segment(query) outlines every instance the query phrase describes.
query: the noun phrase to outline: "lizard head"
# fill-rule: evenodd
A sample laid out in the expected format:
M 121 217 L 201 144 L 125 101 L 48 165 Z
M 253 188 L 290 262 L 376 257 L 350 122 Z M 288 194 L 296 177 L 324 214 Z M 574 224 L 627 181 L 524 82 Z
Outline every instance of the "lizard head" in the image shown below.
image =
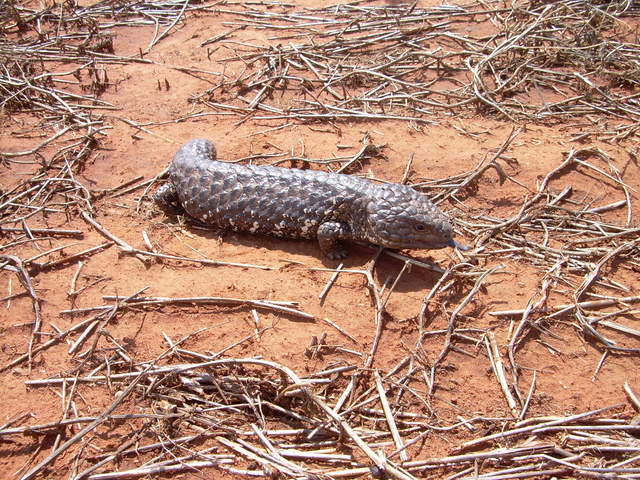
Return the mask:
M 367 235 L 370 242 L 389 248 L 438 249 L 448 247 L 467 249 L 453 240 L 453 231 L 448 217 L 432 203 L 429 199 L 408 186 L 395 184 L 389 184 L 376 189 L 376 194 L 367 205 Z

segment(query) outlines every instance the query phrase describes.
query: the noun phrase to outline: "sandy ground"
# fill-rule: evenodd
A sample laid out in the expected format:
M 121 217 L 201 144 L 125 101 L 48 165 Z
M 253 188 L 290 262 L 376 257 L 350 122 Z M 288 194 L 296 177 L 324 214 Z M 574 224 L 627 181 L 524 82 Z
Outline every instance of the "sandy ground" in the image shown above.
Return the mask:
M 233 357 L 260 356 L 283 364 L 302 374 L 340 365 L 363 363 L 375 337 L 375 311 L 364 275 L 341 273 L 323 303 L 318 297 L 333 273 L 313 268 L 336 268 L 337 262 L 323 259 L 315 243 L 228 232 L 223 235 L 195 228 L 161 212 L 140 189 L 120 196 L 106 196 L 95 201 L 97 222 L 132 246 L 145 249 L 144 232 L 156 252 L 261 266 L 271 269 L 201 266 L 177 261 L 140 260 L 111 246 L 86 258 L 75 288 L 87 287 L 77 296 L 68 296 L 78 263 L 33 274 L 34 286 L 41 300 L 43 331 L 66 330 L 84 316 L 60 314 L 63 310 L 108 304 L 103 295 L 127 296 L 145 288 L 144 295 L 163 297 L 209 296 L 289 301 L 317 319 L 307 320 L 267 310 L 257 310 L 263 332 L 224 353 Z M 93 192 L 115 187 L 140 176 L 150 180 L 165 168 L 179 145 L 197 136 L 212 139 L 224 161 L 277 153 L 319 159 L 356 154 L 366 136 L 383 151 L 352 171 L 388 181 L 401 181 L 409 157 L 413 157 L 410 180 L 443 178 L 472 170 L 481 160 L 496 154 L 515 124 L 480 115 L 433 117 L 434 125 L 418 127 L 402 121 L 293 122 L 288 128 L 262 133 L 277 124 L 232 115 L 187 116 L 205 109 L 189 99 L 219 81 L 214 75 L 181 72 L 166 65 L 181 65 L 221 73 L 227 49 L 201 49 L 200 42 L 227 29 L 228 15 L 190 14 L 146 55 L 154 64 L 108 65 L 109 85 L 100 97 L 118 109 L 99 111 L 111 128 L 74 177 Z M 604 350 L 577 330 L 573 318 L 562 317 L 542 333 L 529 335 L 519 348 L 520 390 L 527 393 L 535 371 L 537 381 L 528 416 L 565 415 L 620 403 L 619 414 L 633 413 L 622 386 L 626 382 L 640 392 L 638 355 L 610 355 L 599 365 Z M 599 148 L 611 157 L 632 190 L 633 225 L 637 225 L 640 170 L 629 154 L 637 139 L 616 144 L 589 138 L 584 145 L 573 140 L 585 125 L 569 123 L 564 125 L 525 124 L 509 148 L 506 172 L 518 182 L 501 182 L 494 171 L 487 172 L 468 195 L 465 204 L 479 214 L 509 219 L 549 171 L 559 165 L 571 148 Z M 198 332 L 185 343 L 189 351 L 216 352 L 255 332 L 255 323 L 250 308 L 190 305 L 120 312 L 105 326 L 112 339 L 100 338 L 102 357 L 119 343 L 137 360 L 151 360 L 168 348 L 164 336 L 175 341 Z M 437 372 L 438 382 L 431 403 L 437 421 L 448 424 L 461 417 L 509 417 L 510 411 L 482 344 L 461 343 L 459 351 L 450 351 Z M 523 308 L 539 287 L 545 271 L 529 262 L 494 255 L 469 258 L 487 268 L 502 265 L 461 312 L 458 327 L 491 330 L 502 349 L 508 343 L 518 318 L 490 316 L 489 311 Z M 28 414 L 28 423 L 43 423 L 60 419 L 61 400 L 59 387 L 27 387 L 25 380 L 72 374 L 83 359 L 68 354 L 69 339 L 36 356 L 31 369 L 24 363 L 1 373 L 0 424 Z M 411 352 L 417 337 L 417 320 L 423 300 L 442 275 L 416 266 L 402 276 L 388 300 L 384 329 L 372 366 L 385 373 Z M 4 365 L 25 352 L 31 335 L 32 303 L 27 295 L 0 303 L 0 364 Z M 16 436 L 0 441 L 0 465 L 7 478 L 18 478 L 23 464 L 43 459 L 51 449 L 56 436 Z M 622 199 L 621 191 L 598 180 L 589 171 L 569 171 L 552 181 L 553 192 L 571 185 L 573 199 L 596 206 Z M 63 240 L 72 245 L 45 258 L 50 261 L 102 243 L 106 240 L 79 216 L 55 214 L 30 219 L 28 227 L 79 229 L 83 238 Z M 42 139 L 23 134 L 38 121 L 25 112 L 1 117 L 0 152 L 28 149 Z M 112 402 L 117 386 L 82 385 L 73 399 L 77 415 L 97 415 Z M 154 27 L 115 27 L 114 53 L 129 56 L 148 44 Z M 444 456 L 479 432 L 460 429 L 431 435 L 422 456 Z M 452 291 L 429 310 L 428 329 L 446 329 L 448 316 L 470 290 L 468 284 Z M 36 173 L 38 165 L 5 162 L 0 168 L 0 183 L 4 191 Z M 403 251 L 417 260 L 445 268 L 460 261 L 459 251 Z M 379 286 L 395 279 L 404 262 L 383 254 L 373 272 Z M 104 451 L 117 447 L 119 438 L 128 432 L 127 424 L 98 430 L 93 441 Z M 59 239 L 28 243 L 5 252 L 25 259 L 62 244 Z M 364 269 L 376 251 L 372 248 L 352 245 L 344 269 Z M 617 264 L 608 273 L 637 295 L 638 273 Z M 14 272 L 0 272 L 0 296 L 15 294 L 23 289 Z M 422 356 L 431 361 L 441 352 L 444 336 L 433 334 L 424 341 Z M 77 450 L 72 450 L 56 462 L 47 478 L 64 478 Z M 305 354 L 312 340 L 326 334 L 326 343 L 358 353 L 331 348 L 312 358 Z M 233 40 L 251 43 L 267 42 L 267 33 L 247 29 L 236 32 Z M 566 302 L 571 290 L 560 282 L 551 296 L 551 304 Z M 624 222 L 626 210 L 620 209 L 602 214 L 609 222 Z M 632 338 L 610 330 L 606 334 L 630 347 L 637 347 Z M 637 329 L 638 318 L 633 310 L 619 321 Z M 320 319 L 328 318 L 355 338 L 355 342 Z M 39 152 L 45 159 L 60 146 L 54 143 Z M 225 65 L 225 75 L 232 78 L 241 65 Z M 475 239 L 459 234 L 457 241 L 473 246 Z M 143 132 L 126 122 L 151 123 Z M 445 203 L 441 207 L 456 216 L 455 205 Z M 121 466 L 135 466 L 139 460 L 130 457 Z M 212 478 L 193 473 L 180 478 Z M 1 241 L 5 245 L 15 238 L 7 234 Z

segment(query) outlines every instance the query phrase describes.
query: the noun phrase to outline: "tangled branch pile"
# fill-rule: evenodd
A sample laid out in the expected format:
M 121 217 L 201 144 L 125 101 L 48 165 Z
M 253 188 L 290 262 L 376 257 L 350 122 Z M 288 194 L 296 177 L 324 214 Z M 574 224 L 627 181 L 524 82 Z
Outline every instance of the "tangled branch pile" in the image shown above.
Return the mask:
M 200 363 L 140 364 L 121 373 L 29 381 L 29 385 L 58 385 L 82 383 L 117 385 L 120 381 L 130 381 L 113 404 L 99 417 L 76 418 L 50 424 L 0 429 L 0 438 L 27 433 L 41 435 L 53 431 L 61 431 L 73 424 L 89 424 L 60 448 L 67 448 L 80 441 L 86 429 L 108 421 L 113 425 L 125 421 L 134 424 L 135 434 L 121 443 L 116 450 L 84 457 L 74 478 L 101 479 L 138 478 L 154 474 L 195 471 L 207 467 L 213 467 L 236 474 L 262 477 L 280 475 L 289 478 L 345 478 L 385 472 L 392 478 L 409 479 L 418 474 L 447 474 L 456 478 L 478 478 L 474 472 L 482 464 L 482 479 L 521 478 L 557 475 L 581 475 L 590 476 L 632 475 L 638 470 L 628 466 L 631 461 L 619 461 L 605 466 L 593 466 L 591 456 L 629 454 L 639 449 L 640 445 L 634 435 L 640 427 L 609 413 L 616 408 L 603 408 L 566 417 L 536 418 L 515 422 L 497 418 L 469 418 L 450 425 L 443 425 L 430 416 L 405 410 L 416 394 L 403 380 L 397 380 L 403 365 L 383 377 L 376 375 L 372 386 L 355 394 L 352 380 L 365 373 L 352 366 L 337 367 L 300 378 L 290 369 L 273 362 L 252 358 L 225 359 L 186 350 L 174 344 L 164 356 L 194 356 Z M 502 426 L 497 433 L 478 437 L 460 446 L 454 456 L 408 460 L 414 450 L 422 447 L 430 435 L 467 428 L 474 429 L 497 424 Z M 151 407 L 150 412 L 115 415 L 110 413 L 136 390 Z M 93 473 L 116 461 L 141 454 L 151 458 L 142 466 L 127 470 Z M 476 453 L 463 453 L 467 450 L 499 440 L 502 446 Z M 395 446 L 394 453 L 385 457 L 376 452 L 378 448 Z M 31 478 L 43 465 L 39 465 L 22 478 Z M 111 367 L 130 366 L 128 361 L 118 361 Z
M 277 32 L 268 39 L 279 44 L 259 46 L 228 40 L 221 42 L 235 53 L 227 61 L 244 63 L 247 73 L 193 98 L 216 109 L 254 113 L 256 119 L 288 120 L 397 119 L 429 124 L 431 115 L 440 112 L 458 115 L 477 112 L 515 121 L 567 122 L 591 114 L 604 115 L 619 122 L 615 129 L 593 125 L 594 130 L 607 130 L 607 137 L 624 138 L 637 132 L 640 116 L 637 89 L 640 84 L 640 46 L 623 18 L 639 15 L 632 2 L 612 2 L 573 1 L 569 2 L 545 2 L 488 8 L 484 2 L 465 7 L 445 5 L 431 8 L 343 5 L 301 13 L 251 12 L 221 9 L 223 13 L 236 15 L 243 19 L 226 23 L 235 29 L 252 28 Z M 243 101 L 224 105 L 217 97 L 226 98 L 231 94 Z M 489 20 L 493 31 L 486 35 L 478 25 Z M 280 98 L 285 91 L 297 92 L 299 99 Z

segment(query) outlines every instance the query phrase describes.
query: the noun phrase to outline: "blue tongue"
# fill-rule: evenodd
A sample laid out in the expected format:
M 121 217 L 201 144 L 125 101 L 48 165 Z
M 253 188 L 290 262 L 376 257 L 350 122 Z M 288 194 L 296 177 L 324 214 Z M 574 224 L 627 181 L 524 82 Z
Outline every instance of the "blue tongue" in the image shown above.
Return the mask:
M 452 239 L 449 243 L 449 246 L 456 248 L 462 251 L 466 251 L 471 250 L 472 247 L 463 245 L 456 242 Z

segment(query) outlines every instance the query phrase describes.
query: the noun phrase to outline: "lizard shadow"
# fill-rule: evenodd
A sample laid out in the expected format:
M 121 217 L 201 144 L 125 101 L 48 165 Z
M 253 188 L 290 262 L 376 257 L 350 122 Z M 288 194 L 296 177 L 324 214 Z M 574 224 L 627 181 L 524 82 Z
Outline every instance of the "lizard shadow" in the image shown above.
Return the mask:
M 317 241 L 310 239 L 293 239 L 274 237 L 269 235 L 230 231 L 197 225 L 190 226 L 189 231 L 193 234 L 239 247 L 243 250 L 258 249 L 267 250 L 271 253 L 265 254 L 265 264 L 273 264 L 274 255 L 281 261 L 283 267 L 289 264 L 299 262 L 312 267 L 315 260 L 308 262 L 298 257 L 307 257 L 320 260 L 323 268 L 334 269 L 342 263 L 343 269 L 356 270 L 366 270 L 371 260 L 375 257 L 378 247 L 374 245 L 368 245 L 352 243 L 344 243 L 349 255 L 344 260 L 334 260 L 324 257 L 319 248 Z M 437 269 L 441 268 L 436 260 L 423 251 L 416 251 L 410 258 L 434 267 L 434 270 L 414 265 L 402 271 L 404 266 L 404 261 L 384 254 L 380 255 L 373 272 L 376 283 L 380 286 L 387 284 L 387 288 L 391 287 L 399 275 L 401 275 L 394 287 L 395 293 L 412 292 L 432 288 L 442 275 Z M 236 260 L 220 258 L 221 261 L 236 261 Z

